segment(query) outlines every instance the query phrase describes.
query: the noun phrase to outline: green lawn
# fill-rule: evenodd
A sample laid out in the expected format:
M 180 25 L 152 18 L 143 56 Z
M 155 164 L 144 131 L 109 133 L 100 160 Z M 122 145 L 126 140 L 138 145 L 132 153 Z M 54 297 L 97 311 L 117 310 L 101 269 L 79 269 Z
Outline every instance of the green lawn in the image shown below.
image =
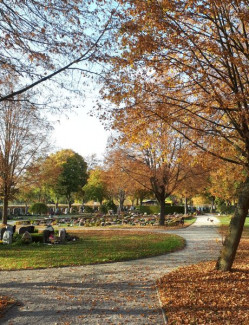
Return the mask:
M 227 230 L 230 223 L 231 217 L 233 216 L 229 215 L 224 215 L 226 216 L 217 216 L 221 223 L 221 227 L 223 230 L 222 229 L 223 234 L 225 234 Z M 249 217 L 247 217 L 245 223 L 243 233 L 243 237 L 249 237 Z
M 193 216 L 185 218 L 184 223 L 184 224 L 188 226 L 192 224 L 196 221 L 197 218 Z
M 184 248 L 185 243 L 184 239 L 178 236 L 172 235 L 143 233 L 124 231 L 92 231 L 88 231 L 77 233 L 80 238 L 78 241 L 65 244 L 51 245 L 47 245 L 36 243 L 30 245 L 10 246 L 0 244 L 0 270 L 18 269 L 35 268 L 43 268 L 101 263 L 135 259 L 164 254 L 173 251 Z

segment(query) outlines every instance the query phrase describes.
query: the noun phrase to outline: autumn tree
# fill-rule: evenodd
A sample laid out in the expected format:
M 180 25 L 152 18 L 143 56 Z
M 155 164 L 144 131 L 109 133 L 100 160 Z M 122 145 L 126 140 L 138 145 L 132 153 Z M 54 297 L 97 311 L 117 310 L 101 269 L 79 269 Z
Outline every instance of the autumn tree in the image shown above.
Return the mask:
M 104 180 L 110 200 L 114 198 L 119 202 L 119 208 L 123 212 L 125 199 L 130 195 L 130 189 L 132 185 L 132 180 L 126 172 L 123 167 L 123 160 L 124 158 L 123 151 L 116 148 L 108 151 L 104 163 L 105 167 Z
M 126 1 L 122 9 L 123 23 L 116 40 L 120 50 L 118 55 L 112 62 L 113 69 L 107 76 L 107 89 L 103 90 L 104 97 L 116 104 L 115 113 L 120 118 L 129 111 L 133 118 L 156 119 L 164 121 L 191 143 L 213 156 L 241 167 L 244 172 L 243 180 L 238 191 L 238 201 L 237 208 L 230 224 L 230 230 L 223 247 L 216 268 L 225 271 L 231 269 L 242 232 L 249 205 L 249 147 L 248 106 L 249 90 L 248 69 L 249 65 L 248 48 L 249 39 L 248 30 L 248 2 L 243 0 L 237 1 L 232 0 L 200 1 L 195 0 L 173 1 L 169 0 L 153 1 L 136 1 Z M 115 78 L 111 77 L 115 72 Z
M 189 171 L 188 177 L 187 177 L 182 181 L 175 194 L 180 197 L 184 200 L 184 213 L 187 214 L 188 210 L 188 202 L 194 197 L 202 194 L 208 191 L 211 185 L 210 175 L 216 168 L 214 167 L 215 161 L 206 154 L 198 150 L 192 157 L 193 159 L 192 165 Z
M 127 148 L 126 157 L 122 159 L 122 168 L 129 176 L 133 183 L 137 183 L 141 185 L 146 189 L 154 194 L 160 206 L 160 225 L 164 225 L 165 219 L 165 199 L 176 192 L 182 182 L 190 177 L 193 172 L 194 158 L 188 154 L 189 148 L 184 140 L 178 136 L 162 123 L 152 123 L 148 126 L 144 125 L 140 129 L 138 125 L 141 121 L 134 123 L 133 128 L 130 123 L 127 130 L 125 120 L 123 126 L 119 123 L 120 131 L 122 130 L 122 143 Z
M 237 196 L 237 192 L 239 187 L 242 182 L 244 177 L 243 173 L 243 169 L 239 168 L 233 164 L 228 163 L 224 162 L 216 165 L 216 169 L 211 172 L 210 177 L 210 184 L 208 190 L 212 195 L 225 201 L 230 202 L 234 202 Z
M 25 171 L 38 156 L 43 154 L 43 150 L 47 149 L 47 138 L 49 133 L 50 127 L 49 123 L 42 117 L 38 109 L 34 105 L 25 103 L 20 101 L 16 102 L 5 102 L 1 104 L 0 115 L 0 185 L 1 195 L 3 199 L 3 213 L 2 220 L 3 224 L 7 224 L 7 213 L 9 200 L 14 197 L 15 193 Z

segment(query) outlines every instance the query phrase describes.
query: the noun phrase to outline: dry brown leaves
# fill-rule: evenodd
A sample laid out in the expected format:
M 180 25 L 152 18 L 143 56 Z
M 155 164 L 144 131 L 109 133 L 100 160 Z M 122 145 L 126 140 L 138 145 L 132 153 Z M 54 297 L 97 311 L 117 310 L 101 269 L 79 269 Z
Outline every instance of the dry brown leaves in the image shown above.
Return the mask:
M 9 297 L 5 296 L 0 296 L 0 319 L 9 307 L 16 303 L 17 302 L 13 299 Z
M 215 262 L 208 262 L 181 268 L 173 272 L 166 275 L 158 281 L 160 297 L 166 314 L 168 319 L 168 324 L 230 324 L 234 325 L 239 324 L 249 324 L 249 239 L 243 239 L 240 244 L 233 270 L 232 272 L 223 272 L 214 270 L 215 266 Z

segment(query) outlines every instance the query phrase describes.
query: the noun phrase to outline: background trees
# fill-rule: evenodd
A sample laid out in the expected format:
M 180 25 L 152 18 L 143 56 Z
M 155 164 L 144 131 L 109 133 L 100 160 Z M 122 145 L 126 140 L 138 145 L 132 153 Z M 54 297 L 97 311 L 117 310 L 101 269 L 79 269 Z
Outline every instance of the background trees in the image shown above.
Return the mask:
M 72 193 L 75 193 L 82 189 L 82 187 L 86 184 L 87 178 L 87 165 L 82 156 L 76 153 L 73 154 L 73 155 L 67 158 L 65 163 L 62 164 L 62 168 L 61 172 L 58 177 L 57 181 L 55 185 L 55 192 L 65 196 L 68 202 L 69 208 L 71 208 L 72 200 Z
M 0 114 L 0 185 L 1 195 L 3 199 L 3 213 L 2 220 L 3 224 L 7 224 L 7 216 L 8 202 L 16 192 L 18 183 L 19 183 L 25 171 L 39 155 L 41 155 L 47 147 L 47 137 L 51 128 L 49 124 L 41 115 L 38 109 L 33 105 L 20 101 L 18 102 L 6 102 L 1 105 Z
M 89 173 L 89 177 L 86 185 L 83 186 L 84 198 L 85 201 L 93 200 L 99 202 L 101 206 L 102 205 L 103 199 L 108 197 L 107 192 L 107 187 L 105 182 L 104 181 L 104 172 L 100 167 L 96 167 L 98 168 L 92 169 Z

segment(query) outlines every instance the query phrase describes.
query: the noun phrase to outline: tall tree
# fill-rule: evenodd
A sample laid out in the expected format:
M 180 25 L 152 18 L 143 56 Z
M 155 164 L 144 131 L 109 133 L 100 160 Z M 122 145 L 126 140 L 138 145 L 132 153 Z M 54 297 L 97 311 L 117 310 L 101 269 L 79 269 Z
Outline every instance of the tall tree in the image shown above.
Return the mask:
M 176 192 L 182 182 L 191 176 L 193 172 L 193 168 L 191 165 L 193 159 L 188 154 L 189 148 L 184 140 L 176 136 L 175 132 L 171 132 L 168 127 L 161 123 L 152 123 L 148 126 L 143 125 L 141 129 L 135 125 L 134 130 L 129 123 L 129 133 L 126 129 L 126 123 L 124 123 L 123 132 L 123 142 L 128 149 L 126 157 L 121 159 L 122 168 L 129 176 L 132 181 L 140 184 L 149 191 L 153 192 L 160 206 L 160 225 L 164 225 L 165 219 L 165 199 Z
M 85 184 L 83 188 L 84 194 L 84 199 L 87 200 L 91 200 L 98 201 L 101 206 L 103 201 L 107 196 L 107 190 L 106 185 L 104 181 L 104 172 L 100 167 L 93 169 L 90 171 L 88 180 L 86 186 Z
M 249 140 L 248 113 L 249 81 L 248 77 L 249 67 L 248 45 L 249 38 L 248 2 L 244 0 L 228 0 L 202 1 L 194 0 L 173 1 L 169 0 L 155 1 L 145 1 L 134 0 L 126 2 L 123 8 L 123 25 L 117 38 L 119 44 L 123 45 L 119 52 L 120 56 L 111 62 L 117 77 L 108 79 L 110 88 L 105 93 L 107 98 L 118 104 L 122 104 L 116 112 L 119 116 L 124 115 L 124 107 L 130 111 L 137 118 L 157 119 L 162 120 L 197 147 L 220 159 L 242 167 L 245 174 L 244 180 L 238 192 L 238 201 L 237 208 L 230 224 L 230 230 L 225 242 L 219 259 L 216 266 L 219 270 L 230 270 L 233 263 L 242 232 L 249 205 Z M 123 4 L 122 0 L 118 1 Z
M 106 185 L 110 200 L 114 198 L 119 202 L 120 211 L 123 211 L 125 199 L 127 198 L 130 193 L 130 189 L 132 185 L 132 181 L 130 177 L 126 172 L 123 167 L 123 163 L 124 156 L 122 150 L 114 148 L 107 153 L 105 161 L 105 166 L 104 181 Z
M 35 106 L 19 101 L 20 102 L 6 102 L 1 105 L 0 114 L 0 165 L 1 195 L 3 198 L 3 213 L 2 220 L 3 224 L 7 224 L 7 217 L 8 203 L 15 193 L 17 185 L 20 181 L 27 167 L 40 155 L 42 155 L 43 150 L 47 149 L 47 142 L 46 142 L 50 128 L 51 128 L 49 124 L 41 115 L 39 111 Z
M 62 170 L 58 177 L 57 181 L 55 185 L 55 192 L 66 197 L 69 206 L 69 210 L 71 208 L 72 200 L 72 194 L 80 191 L 87 181 L 87 165 L 82 156 L 76 153 L 75 153 L 67 158 L 65 163 L 62 164 Z

